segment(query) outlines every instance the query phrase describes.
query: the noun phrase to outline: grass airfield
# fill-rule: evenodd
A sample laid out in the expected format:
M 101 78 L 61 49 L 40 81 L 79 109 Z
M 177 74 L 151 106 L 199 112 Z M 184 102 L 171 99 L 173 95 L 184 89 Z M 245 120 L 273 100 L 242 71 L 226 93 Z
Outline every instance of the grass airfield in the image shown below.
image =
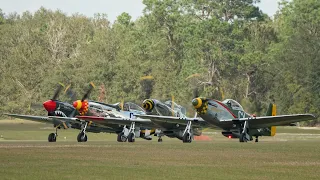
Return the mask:
M 228 139 L 222 136 L 220 132 L 209 130 L 204 133 L 212 140 L 206 141 L 194 141 L 190 144 L 185 144 L 176 139 L 164 138 L 162 143 L 158 143 L 156 137 L 151 141 L 137 139 L 135 143 L 116 143 L 116 134 L 101 134 L 88 133 L 88 142 L 84 143 L 75 142 L 78 131 L 70 129 L 58 131 L 58 138 L 56 143 L 47 142 L 48 133 L 55 132 L 51 125 L 14 120 L 6 121 L 0 120 L 0 179 L 100 179 L 187 179 L 257 179 L 261 180 L 268 179 L 320 179 L 320 129 L 303 129 L 295 127 L 282 127 L 277 129 L 278 134 L 274 137 L 265 137 L 259 138 L 260 142 L 239 143 L 237 139 Z

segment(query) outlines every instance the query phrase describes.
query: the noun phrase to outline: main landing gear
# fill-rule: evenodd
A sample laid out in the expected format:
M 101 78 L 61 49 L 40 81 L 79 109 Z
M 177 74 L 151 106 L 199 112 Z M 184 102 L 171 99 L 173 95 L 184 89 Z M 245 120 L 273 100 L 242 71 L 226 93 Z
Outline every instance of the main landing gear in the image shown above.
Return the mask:
M 82 124 L 82 128 L 80 132 L 77 137 L 77 141 L 80 142 L 87 142 L 87 137 L 86 132 L 87 124 L 89 123 L 86 122 L 83 126 Z
M 58 136 L 57 131 L 57 129 L 60 127 L 58 126 L 55 128 L 56 132 L 54 133 L 50 133 L 48 137 L 48 142 L 56 142 L 56 137 Z
M 127 140 L 127 135 L 126 137 L 124 132 L 122 132 L 118 134 L 117 139 L 118 142 L 126 142 Z
M 122 132 L 118 134 L 117 139 L 118 142 L 127 142 L 125 141 L 131 142 L 135 142 L 135 122 L 132 122 L 130 126 L 129 131 L 126 127 L 126 126 L 123 127 L 123 131 Z
M 135 128 L 135 122 L 132 122 L 129 130 L 128 141 L 129 142 L 135 142 L 135 132 L 134 134 Z
M 239 142 L 246 142 L 252 140 L 252 139 L 248 133 L 249 128 L 249 124 L 248 121 L 246 121 L 242 124 L 240 124 L 240 133 Z
M 183 143 L 191 143 L 192 141 L 192 137 L 191 128 L 192 122 L 190 121 L 188 121 L 187 125 L 184 131 L 182 138 Z

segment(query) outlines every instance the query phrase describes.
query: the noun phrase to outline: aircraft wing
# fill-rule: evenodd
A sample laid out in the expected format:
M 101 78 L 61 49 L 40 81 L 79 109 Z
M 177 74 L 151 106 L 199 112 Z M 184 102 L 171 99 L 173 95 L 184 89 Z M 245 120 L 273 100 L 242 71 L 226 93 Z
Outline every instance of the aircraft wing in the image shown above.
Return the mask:
M 48 116 L 35 116 L 29 115 L 11 114 L 4 114 L 12 117 L 22 119 L 34 121 L 39 122 L 46 123 L 50 123 L 55 124 L 53 123 L 61 124 L 59 123 L 63 124 L 64 128 L 68 128 L 65 123 L 66 122 L 76 123 L 80 123 L 80 121 L 76 118 L 66 117 Z
M 292 115 L 286 115 L 270 116 L 266 116 L 249 118 L 243 118 L 231 120 L 236 123 L 238 121 L 248 121 L 249 123 L 249 127 L 252 128 L 261 128 L 273 126 L 278 126 L 287 125 L 291 123 L 309 120 L 315 119 L 316 118 L 314 115 L 310 114 L 296 114 Z M 223 121 L 224 120 L 220 121 L 223 122 Z
M 150 120 L 144 119 L 138 119 L 115 117 L 107 117 L 89 116 L 76 116 L 76 118 L 88 121 L 91 121 L 97 124 L 106 125 L 110 124 L 125 125 L 130 126 L 132 122 L 135 122 L 136 125 L 141 125 L 150 127 L 151 125 L 152 127 L 152 123 Z
M 163 123 L 172 124 L 187 125 L 188 121 L 192 121 L 192 126 L 200 126 L 198 127 L 208 126 L 208 122 L 207 124 L 205 120 L 194 118 L 184 118 L 168 116 L 164 116 L 150 115 L 136 115 L 134 116 L 139 117 L 143 119 L 148 119 L 155 123 L 156 124 Z

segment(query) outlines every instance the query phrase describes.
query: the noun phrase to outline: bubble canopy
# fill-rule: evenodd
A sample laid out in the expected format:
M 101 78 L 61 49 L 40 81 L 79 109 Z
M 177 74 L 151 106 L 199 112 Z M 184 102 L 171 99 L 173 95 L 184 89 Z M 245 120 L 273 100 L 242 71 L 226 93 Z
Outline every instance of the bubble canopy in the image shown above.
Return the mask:
M 179 105 L 176 103 L 170 100 L 167 101 L 163 104 L 165 104 L 170 108 L 171 108 L 173 104 L 173 108 L 177 113 L 179 111 L 180 112 L 184 115 L 186 115 L 186 108 L 182 107 L 184 106 Z
M 221 102 L 223 103 L 230 107 L 234 110 L 239 110 L 244 111 L 243 107 L 236 101 L 232 99 L 227 99 Z

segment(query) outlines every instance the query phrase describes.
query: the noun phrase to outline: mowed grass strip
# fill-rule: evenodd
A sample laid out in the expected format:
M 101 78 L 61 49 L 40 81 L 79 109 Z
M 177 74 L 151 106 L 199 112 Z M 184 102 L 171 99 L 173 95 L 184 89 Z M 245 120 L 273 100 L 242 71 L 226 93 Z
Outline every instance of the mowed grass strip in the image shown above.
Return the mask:
M 100 142 L 77 143 L 65 142 L 50 143 L 46 142 L 28 142 L 23 143 L 13 142 L 7 143 L 1 142 L 0 147 L 0 169 L 1 179 L 128 179 L 219 179 L 305 179 L 320 179 L 319 175 L 320 159 L 318 142 L 309 141 L 305 142 L 262 142 L 257 144 L 251 143 L 241 144 L 237 142 L 194 142 L 190 144 L 184 144 L 179 141 L 170 141 L 162 143 L 139 141 L 135 143 L 128 143 L 106 142 L 102 141 Z
M 176 139 L 165 138 L 163 143 L 156 142 L 156 138 L 152 141 L 139 139 L 134 143 L 115 143 L 116 135 L 102 133 L 98 134 L 88 133 L 89 139 L 88 143 L 76 143 L 77 130 L 60 130 L 58 142 L 54 143 L 47 142 L 47 135 L 54 130 L 49 125 L 39 124 L 35 125 L 17 124 L 13 126 L 0 124 L 0 134 L 4 136 L 0 141 L 0 179 L 129 179 L 237 179 L 320 179 L 320 138 L 301 138 L 301 130 L 289 130 L 298 134 L 289 136 L 283 133 L 278 136 L 261 138 L 259 143 L 239 143 L 237 139 L 228 139 L 222 136 L 219 132 L 208 135 L 213 139 L 209 141 L 195 141 L 190 144 L 185 144 Z M 318 137 L 320 134 L 311 134 Z M 309 134 L 304 132 L 308 130 L 302 130 L 305 134 Z

